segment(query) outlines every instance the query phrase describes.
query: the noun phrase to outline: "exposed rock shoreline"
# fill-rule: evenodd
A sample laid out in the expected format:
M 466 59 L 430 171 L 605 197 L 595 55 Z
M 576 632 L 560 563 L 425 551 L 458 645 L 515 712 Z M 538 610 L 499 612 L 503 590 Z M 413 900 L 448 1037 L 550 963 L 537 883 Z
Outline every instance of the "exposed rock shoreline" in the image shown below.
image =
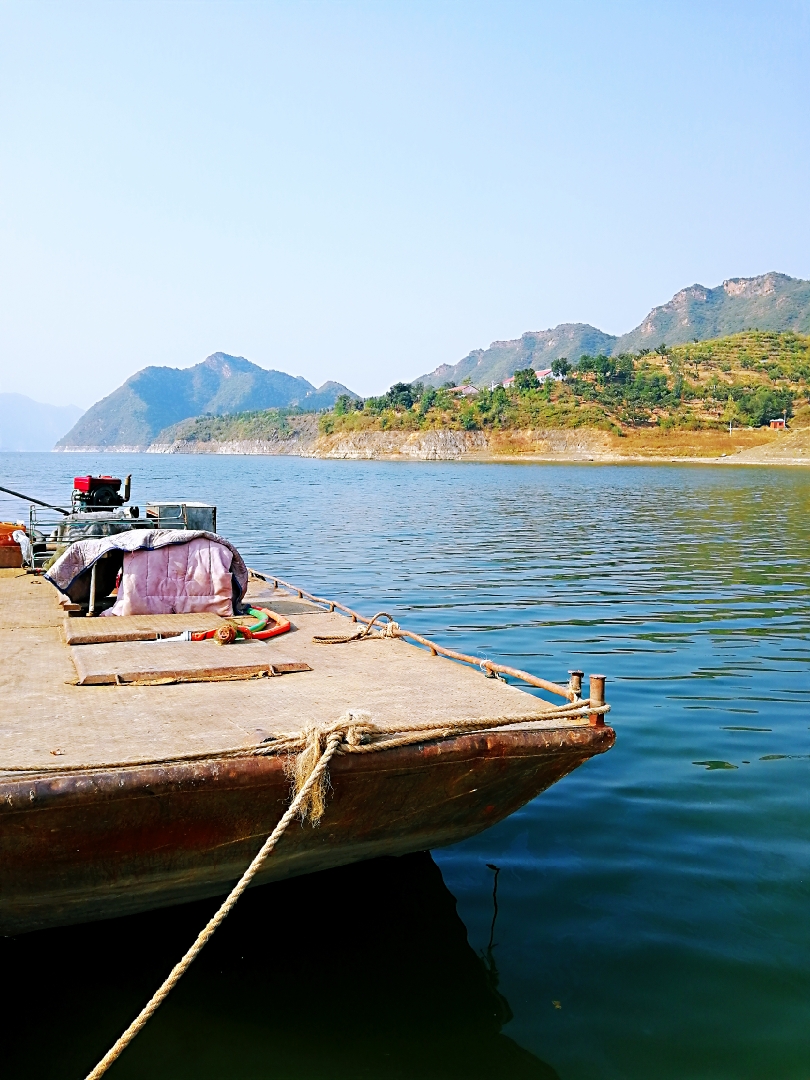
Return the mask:
M 129 452 L 274 456 L 278 455 L 347 460 L 398 460 L 514 462 L 665 462 L 731 464 L 810 465 L 810 429 L 783 433 L 763 444 L 745 447 L 729 444 L 728 451 L 717 452 L 717 445 L 701 447 L 700 433 L 694 433 L 690 447 L 670 446 L 665 435 L 653 446 L 634 446 L 630 440 L 619 440 L 605 432 L 591 429 L 553 429 L 485 432 L 449 430 L 342 432 L 319 436 L 316 417 L 302 417 L 290 433 L 260 440 L 154 443 L 147 447 L 90 447 L 60 448 L 60 452 Z

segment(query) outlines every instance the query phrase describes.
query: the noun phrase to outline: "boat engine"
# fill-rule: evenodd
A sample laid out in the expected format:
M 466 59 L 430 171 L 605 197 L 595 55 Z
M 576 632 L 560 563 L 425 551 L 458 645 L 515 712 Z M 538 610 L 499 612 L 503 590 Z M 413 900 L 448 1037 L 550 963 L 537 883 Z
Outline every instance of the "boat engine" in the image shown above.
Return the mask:
M 91 512 L 108 511 L 121 506 L 129 500 L 131 484 L 131 474 L 125 478 L 123 495 L 119 492 L 122 484 L 121 479 L 106 475 L 98 476 L 89 476 L 74 477 L 74 489 L 72 495 L 72 512 Z

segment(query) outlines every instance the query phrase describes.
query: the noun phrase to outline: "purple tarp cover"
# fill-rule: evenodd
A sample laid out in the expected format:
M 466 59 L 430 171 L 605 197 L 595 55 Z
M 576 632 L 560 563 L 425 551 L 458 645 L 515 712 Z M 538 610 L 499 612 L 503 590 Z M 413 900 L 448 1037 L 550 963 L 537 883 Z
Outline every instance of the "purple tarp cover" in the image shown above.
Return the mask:
M 79 578 L 90 570 L 95 562 L 108 552 L 116 550 L 124 553 L 147 549 L 158 549 L 169 545 L 186 544 L 197 538 L 205 538 L 227 547 L 234 554 L 231 568 L 234 584 L 234 611 L 247 589 L 248 579 L 248 570 L 239 552 L 229 540 L 212 532 L 200 530 L 178 530 L 157 529 L 153 530 L 132 530 L 105 537 L 91 538 L 73 543 L 47 571 L 44 577 L 61 592 L 66 593 Z

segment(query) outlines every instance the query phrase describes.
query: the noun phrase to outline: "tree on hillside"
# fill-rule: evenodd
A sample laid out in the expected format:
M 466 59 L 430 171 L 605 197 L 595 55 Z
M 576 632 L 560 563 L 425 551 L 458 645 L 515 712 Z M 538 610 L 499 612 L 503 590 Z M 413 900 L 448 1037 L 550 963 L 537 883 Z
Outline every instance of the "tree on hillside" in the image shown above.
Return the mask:
M 597 375 L 597 379 L 603 384 L 611 382 L 616 372 L 616 365 L 614 360 L 601 353 L 593 360 L 593 369 Z
M 356 410 L 362 410 L 363 406 L 362 400 L 356 399 L 348 394 L 342 394 L 337 397 L 334 407 L 334 413 L 337 415 L 345 415 Z
M 560 358 L 553 360 L 551 366 L 552 373 L 555 378 L 566 378 L 573 368 L 566 357 L 560 357 Z
M 742 422 L 756 427 L 766 425 L 772 419 L 784 416 L 788 420 L 793 414 L 793 394 L 788 390 L 769 389 L 763 385 L 752 391 L 745 391 L 740 394 L 736 402 L 738 416 Z
M 419 413 L 423 418 L 436 400 L 437 396 L 437 392 L 435 388 L 429 386 L 423 390 L 419 397 Z
M 539 388 L 540 383 L 535 372 L 530 366 L 526 368 L 514 371 L 514 388 L 521 393 Z
M 617 357 L 615 368 L 615 377 L 619 382 L 628 383 L 632 381 L 635 369 L 635 365 L 632 356 L 623 352 Z
M 386 395 L 390 407 L 400 410 L 410 409 L 414 402 L 413 387 L 409 384 L 400 382 L 391 386 Z

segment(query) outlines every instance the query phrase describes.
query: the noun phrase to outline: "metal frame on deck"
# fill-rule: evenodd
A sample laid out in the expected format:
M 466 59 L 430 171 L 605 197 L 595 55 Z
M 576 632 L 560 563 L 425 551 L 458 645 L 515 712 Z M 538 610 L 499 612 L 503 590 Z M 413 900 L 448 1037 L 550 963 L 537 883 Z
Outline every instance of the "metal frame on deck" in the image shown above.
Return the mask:
M 136 529 L 153 529 L 157 526 L 154 518 L 141 516 L 112 519 L 87 512 L 82 521 L 76 521 L 74 515 L 57 517 L 53 509 L 46 510 L 30 505 L 28 534 L 33 550 L 33 564 L 26 567 L 28 572 L 42 574 L 50 562 L 69 546 L 78 540 L 105 536 Z M 118 520 L 122 528 L 111 528 Z

